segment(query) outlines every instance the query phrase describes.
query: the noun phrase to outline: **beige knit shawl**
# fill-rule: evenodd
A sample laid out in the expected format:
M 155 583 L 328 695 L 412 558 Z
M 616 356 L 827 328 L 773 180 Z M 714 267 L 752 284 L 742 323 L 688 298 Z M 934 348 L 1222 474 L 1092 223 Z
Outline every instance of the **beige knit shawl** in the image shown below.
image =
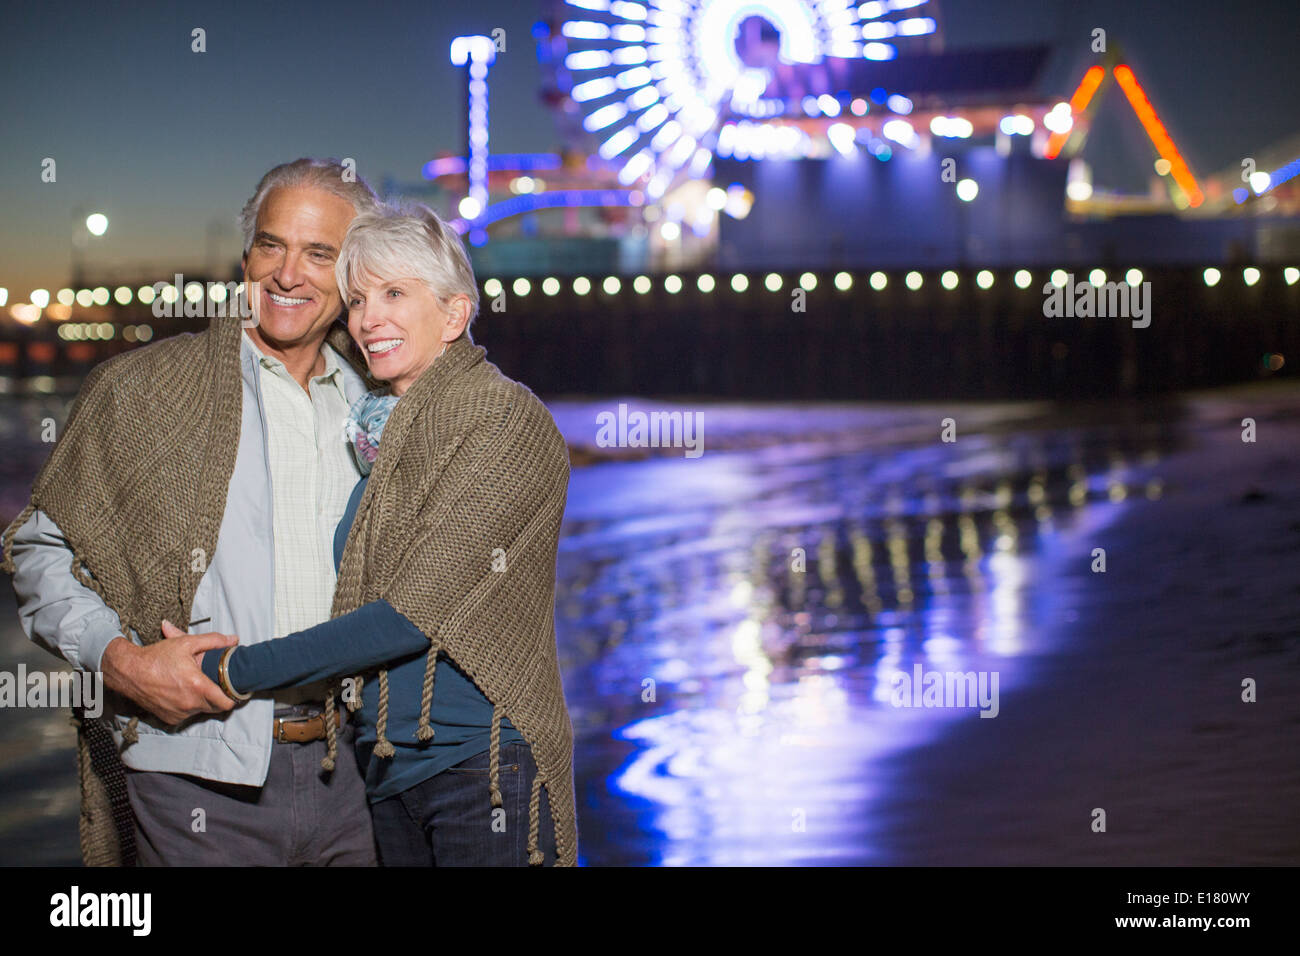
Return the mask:
M 335 594 L 335 616 L 383 596 L 432 638 L 431 658 L 443 647 L 494 702 L 493 742 L 499 735 L 499 716 L 507 714 L 531 746 L 553 808 L 559 864 L 576 864 L 576 823 L 572 785 L 571 730 L 560 687 L 553 626 L 554 563 L 568 477 L 567 453 L 549 414 L 529 390 L 503 377 L 466 336 L 452 345 L 397 405 L 386 427 L 380 456 L 351 530 Z M 54 519 L 74 550 L 72 572 L 148 644 L 161 639 L 161 620 L 187 621 L 202 570 L 215 547 L 239 442 L 242 397 L 239 319 L 215 319 L 204 333 L 178 335 L 115 357 L 95 368 L 82 386 L 62 435 L 34 483 L 31 502 L 3 534 L 3 569 L 12 573 L 12 537 L 37 507 Z M 86 865 L 114 865 L 130 859 L 131 827 L 122 818 L 124 795 L 120 764 L 82 720 L 77 741 L 82 793 L 80 837 Z M 328 340 L 355 365 L 364 362 L 341 325 Z M 506 572 L 491 571 L 494 547 L 506 548 Z M 533 787 L 529 850 L 535 849 L 537 786 Z M 91 736 L 102 744 L 92 762 Z M 128 747 L 134 736 L 134 721 L 124 736 Z M 432 685 L 426 677 L 424 713 Z M 493 802 L 500 800 L 493 773 Z
M 538 770 L 530 796 L 528 848 L 532 864 L 543 862 L 538 845 L 539 789 L 546 786 L 555 830 L 557 865 L 576 865 L 577 839 L 572 762 L 572 732 L 558 669 L 554 623 L 555 563 L 569 477 L 568 450 L 548 410 L 530 390 L 504 376 L 467 334 L 453 342 L 399 400 L 385 426 L 377 460 L 353 522 L 341 562 L 332 611 L 334 617 L 383 598 L 430 638 L 417 737 L 430 739 L 429 713 L 437 653 L 444 650 L 494 704 L 490 757 L 491 803 L 501 806 L 498 776 L 500 720 L 507 716 L 530 745 Z M 376 760 L 393 753 L 386 735 L 388 704 L 386 671 L 379 672 Z

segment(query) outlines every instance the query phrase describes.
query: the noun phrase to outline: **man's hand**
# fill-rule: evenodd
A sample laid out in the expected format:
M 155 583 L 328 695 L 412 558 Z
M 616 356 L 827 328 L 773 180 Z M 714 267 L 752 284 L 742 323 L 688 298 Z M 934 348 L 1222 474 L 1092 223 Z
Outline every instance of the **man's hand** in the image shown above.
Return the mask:
M 102 653 L 101 668 L 105 682 L 110 689 L 127 697 L 169 725 L 175 725 L 197 714 L 229 712 L 235 704 L 219 687 L 205 676 L 200 667 L 202 656 L 208 650 L 238 644 L 238 637 L 212 632 L 190 636 L 164 620 L 163 627 L 164 641 L 141 647 L 122 637 L 113 639 Z

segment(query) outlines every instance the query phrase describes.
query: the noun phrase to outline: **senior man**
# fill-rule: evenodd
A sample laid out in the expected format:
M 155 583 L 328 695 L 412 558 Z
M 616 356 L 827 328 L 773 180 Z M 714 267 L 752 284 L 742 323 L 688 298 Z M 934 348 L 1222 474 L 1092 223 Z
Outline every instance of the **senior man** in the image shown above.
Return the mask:
M 204 332 L 179 335 L 113 358 L 95 369 L 82 387 L 63 434 L 35 483 L 31 503 L 4 534 L 4 567 L 12 572 L 23 626 L 30 638 L 84 671 L 100 671 L 112 695 L 102 723 L 81 718 L 82 852 L 87 864 L 196 865 L 375 865 L 374 835 L 352 746 L 342 746 L 337 768 L 324 772 L 325 723 L 310 689 L 263 695 L 238 710 L 199 669 L 201 654 L 234 634 L 251 644 L 328 620 L 335 581 L 331 539 L 359 473 L 342 436 L 348 406 L 368 389 L 364 364 L 338 320 L 343 310 L 333 271 L 348 224 L 379 201 L 370 187 L 334 160 L 302 159 L 270 169 L 243 210 L 243 272 L 254 321 L 215 317 Z M 126 790 L 130 812 L 107 797 Z

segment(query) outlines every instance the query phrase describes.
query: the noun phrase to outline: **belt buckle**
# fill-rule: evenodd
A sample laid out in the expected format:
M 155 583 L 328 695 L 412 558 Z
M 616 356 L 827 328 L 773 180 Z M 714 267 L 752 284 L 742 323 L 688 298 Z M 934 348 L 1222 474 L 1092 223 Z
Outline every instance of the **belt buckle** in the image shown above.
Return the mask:
M 276 724 L 278 728 L 276 735 L 277 742 L 289 742 L 285 734 L 286 727 L 290 724 L 302 724 L 312 720 L 318 719 L 321 715 L 312 715 L 310 716 L 291 718 L 275 718 Z

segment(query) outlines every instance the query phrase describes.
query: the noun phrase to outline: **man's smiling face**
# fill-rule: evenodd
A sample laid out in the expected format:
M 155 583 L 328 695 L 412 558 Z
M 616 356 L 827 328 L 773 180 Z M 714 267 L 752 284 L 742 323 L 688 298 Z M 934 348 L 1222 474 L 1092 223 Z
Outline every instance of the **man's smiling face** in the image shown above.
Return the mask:
M 274 188 L 267 196 L 260 209 L 252 244 L 243 261 L 244 279 L 256 293 L 252 300 L 256 324 L 247 331 L 260 348 L 278 353 L 319 340 L 342 311 L 341 297 L 336 284 L 334 267 L 348 226 L 356 214 L 350 201 L 312 186 Z

